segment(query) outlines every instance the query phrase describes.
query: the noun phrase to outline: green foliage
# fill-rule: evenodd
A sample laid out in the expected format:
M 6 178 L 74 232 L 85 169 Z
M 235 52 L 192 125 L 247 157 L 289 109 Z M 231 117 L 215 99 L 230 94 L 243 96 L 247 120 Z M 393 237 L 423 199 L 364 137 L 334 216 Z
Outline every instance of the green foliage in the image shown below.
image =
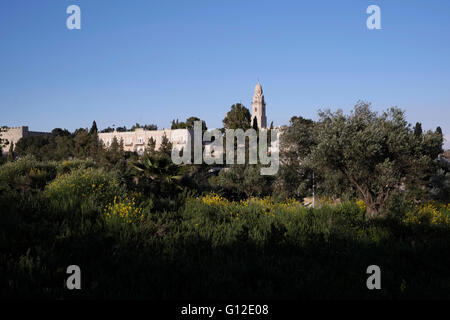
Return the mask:
M 161 151 L 154 151 L 153 141 L 143 157 L 123 150 L 123 142 L 115 140 L 108 149 L 100 144 L 93 122 L 91 130 L 79 129 L 73 133 L 57 128 L 49 135 L 22 139 L 16 146 L 17 158 L 0 166 L 0 297 L 69 299 L 76 298 L 221 299 L 291 299 L 306 298 L 373 299 L 450 298 L 449 256 L 441 253 L 450 251 L 449 169 L 445 160 L 434 161 L 442 147 L 442 132 L 414 130 L 407 124 L 401 111 L 394 108 L 381 115 L 374 114 L 366 104 L 359 104 L 350 116 L 325 111 L 318 122 L 294 116 L 281 135 L 281 165 L 278 177 L 261 176 L 259 165 L 234 165 L 217 172 L 207 165 L 175 166 L 170 158 L 171 147 L 166 138 Z M 241 105 L 234 105 L 224 121 L 224 127 L 250 129 L 250 113 Z M 75 292 L 65 289 L 66 266 L 76 263 L 83 269 L 83 290 Z M 364 285 L 367 278 L 365 269 L 375 262 L 383 267 L 383 290 L 369 291 Z M 316 191 L 331 200 L 316 202 L 316 208 L 307 208 L 300 200 L 312 192 L 312 171 L 315 175 Z M 387 214 L 368 219 L 373 213 L 370 198 Z M 184 124 L 190 126 L 196 118 L 191 116 Z M 429 197 L 442 202 L 423 200 Z
M 139 123 L 135 123 L 137 124 L 133 125 L 129 131 L 135 131 L 135 129 L 140 128 L 144 129 L 145 130 L 157 130 L 157 125 L 153 124 L 140 125 Z
M 406 214 L 400 219 L 382 218 L 366 220 L 363 209 L 351 202 L 311 209 L 294 200 L 279 202 L 269 197 L 231 201 L 214 194 L 193 197 L 187 193 L 164 195 L 182 204 L 177 208 L 166 212 L 149 200 L 150 195 L 125 190 L 114 173 L 90 167 L 90 161 L 75 160 L 71 163 L 55 165 L 62 172 L 43 192 L 0 191 L 0 257 L 2 261 L 0 277 L 0 294 L 5 297 L 32 297 L 65 299 L 79 297 L 176 299 L 211 298 L 219 299 L 242 298 L 278 299 L 313 298 L 449 298 L 450 278 L 446 272 L 450 259 L 441 253 L 449 250 L 450 223 L 447 207 L 420 207 L 416 209 L 398 208 Z M 365 268 L 374 261 L 383 265 L 383 291 L 369 292 L 365 287 Z M 73 293 L 63 287 L 66 277 L 65 268 L 75 262 L 84 269 L 83 290 Z M 167 167 L 160 161 L 142 166 L 143 171 L 156 185 L 167 180 Z M 36 161 L 30 158 L 3 165 L 9 169 L 16 164 L 15 173 L 28 171 L 19 167 L 35 167 L 39 162 L 32 165 L 22 163 Z M 8 182 L 12 173 L 3 177 Z M 421 272 L 417 272 L 417 265 L 421 265 Z
M 186 123 L 184 122 L 179 122 L 179 121 L 177 118 L 175 122 L 175 120 L 173 120 L 171 125 L 171 129 L 185 129 L 186 127 Z
M 57 174 L 60 175 L 70 173 L 70 172 L 78 169 L 97 168 L 98 164 L 92 159 L 72 159 L 70 160 L 65 160 L 63 161 L 58 163 L 57 168 Z
M 272 176 L 261 175 L 260 172 L 261 165 L 231 165 L 223 170 L 216 176 L 210 178 L 210 184 L 218 191 L 222 192 L 228 197 L 236 199 L 241 199 L 247 197 L 254 196 L 263 197 L 272 194 L 272 183 L 275 178 Z
M 8 161 L 14 161 L 15 157 L 14 147 L 14 143 L 10 143 L 10 145 L 7 158 Z
M 69 131 L 58 128 L 54 129 L 51 134 L 36 136 L 22 137 L 17 143 L 15 147 L 16 156 L 21 157 L 28 155 L 31 155 L 35 157 L 39 160 L 63 160 L 75 157 L 78 158 L 86 158 L 90 157 L 97 160 L 101 157 L 103 149 L 98 139 L 94 124 L 93 125 L 90 132 L 86 129 L 81 128 L 76 130 L 72 135 Z
M 284 128 L 280 143 L 280 158 L 282 162 L 277 178 L 278 182 L 276 188 L 278 192 L 282 193 L 287 197 L 295 197 L 301 199 L 312 194 L 312 175 L 313 171 L 311 165 L 306 160 L 317 143 L 315 139 L 315 123 L 311 120 L 300 117 L 292 117 L 289 126 Z M 321 187 L 325 186 L 322 182 Z
M 125 152 L 124 154 L 124 149 L 123 140 L 118 141 L 118 140 L 115 136 L 112 140 L 111 144 L 104 154 L 105 155 L 104 160 L 108 163 L 112 165 L 113 167 L 117 167 L 123 164 L 124 158 Z
M 92 136 L 93 135 L 98 133 L 98 130 L 97 125 L 95 120 L 94 120 L 90 130 L 89 132 Z
M 245 106 L 240 103 L 236 103 L 231 106 L 231 110 L 227 113 L 223 121 L 224 128 L 229 129 L 241 129 L 245 131 L 251 127 L 251 117 L 250 112 Z
M 196 117 L 192 116 L 194 117 L 189 117 L 186 121 L 186 128 L 189 129 L 194 129 L 194 122 L 197 121 L 201 121 L 202 123 L 202 132 L 206 131 L 207 129 L 206 123 L 205 121 L 200 119 L 201 118 Z
M 146 153 L 149 155 L 154 155 L 154 154 L 156 150 L 156 142 L 151 136 L 150 139 L 148 141 L 146 149 Z
M 0 159 L 2 158 L 3 148 L 7 145 L 8 141 L 4 139 L 1 138 L 1 133 L 7 130 L 9 128 L 5 126 L 1 126 L 0 129 Z
M 256 131 L 260 130 L 259 129 L 258 125 L 258 121 L 256 117 L 253 119 L 253 121 L 252 128 Z
M 110 127 L 108 127 L 100 131 L 100 133 L 107 133 L 114 132 L 114 129 Z
M 438 162 L 438 168 L 435 173 L 431 176 L 430 181 L 430 188 L 429 190 L 430 198 L 436 200 L 441 201 L 445 203 L 450 203 L 450 162 L 444 158 Z
M 1 184 L 15 190 L 21 190 L 28 191 L 34 189 L 43 189 L 47 183 L 55 178 L 57 170 L 56 169 L 56 163 L 52 162 L 40 162 L 31 156 L 27 156 L 16 161 L 7 163 L 1 166 L 0 167 L 0 184 Z
M 165 134 L 164 134 L 162 138 L 161 144 L 159 150 L 158 148 L 158 153 L 164 156 L 170 157 L 172 150 L 172 144 L 169 140 Z
M 197 117 L 193 116 L 186 119 L 186 122 L 179 122 L 179 120 L 178 119 L 174 120 L 172 120 L 171 127 L 171 129 L 194 129 L 194 122 L 197 121 L 202 121 L 202 131 L 206 131 L 207 129 L 206 122 Z
M 144 155 L 142 159 L 138 162 L 133 163 L 133 168 L 137 174 L 138 182 L 138 189 L 148 194 L 158 195 L 158 197 L 162 197 L 171 195 L 175 193 L 177 189 L 181 188 L 178 184 L 182 177 L 179 173 L 179 167 L 173 164 L 170 158 L 163 156 L 154 156 Z
M 417 138 L 421 138 L 423 133 L 422 126 L 420 122 L 417 122 L 414 128 L 414 134 Z
M 84 206 L 93 204 L 98 208 L 102 208 L 108 203 L 112 201 L 114 197 L 123 195 L 125 191 L 118 178 L 113 172 L 109 172 L 102 169 L 86 168 L 80 168 L 61 175 L 46 186 L 45 190 L 45 194 L 53 208 L 69 213 L 75 211 L 86 209 Z
M 319 128 L 317 132 L 317 146 L 312 152 L 310 159 L 317 172 L 324 168 L 342 175 L 355 189 L 366 203 L 368 210 L 368 215 L 372 217 L 383 213 L 390 195 L 404 183 L 417 185 L 426 183 L 427 170 L 432 167 L 432 162 L 442 150 L 442 136 L 428 131 L 419 139 L 410 128 L 404 117 L 404 112 L 397 108 L 392 108 L 380 115 L 370 110 L 370 105 L 361 101 L 355 107 L 351 115 L 346 116 L 340 111 L 333 113 L 329 111 L 321 112 Z
M 158 130 L 158 128 L 156 124 L 145 124 L 147 125 L 143 125 L 142 128 L 145 130 Z

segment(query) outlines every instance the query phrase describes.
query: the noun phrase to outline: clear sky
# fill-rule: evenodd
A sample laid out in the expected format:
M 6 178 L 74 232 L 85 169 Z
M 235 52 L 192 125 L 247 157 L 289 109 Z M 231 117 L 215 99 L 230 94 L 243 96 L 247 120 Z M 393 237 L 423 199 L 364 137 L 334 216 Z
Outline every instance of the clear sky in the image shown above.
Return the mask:
M 424 129 L 435 129 L 439 124 L 446 135 L 450 134 L 450 0 L 333 1 L 233 0 L 152 1 L 147 0 L 0 0 L 0 125 L 16 126 L 27 125 L 33 130 L 49 131 L 57 126 L 71 130 L 90 126 L 95 119 L 100 129 L 113 125 L 130 127 L 134 123 L 156 123 L 160 128 L 169 127 L 172 119 L 177 118 L 183 121 L 191 115 L 205 119 L 209 128 L 222 127 L 222 119 L 233 103 L 241 102 L 249 108 L 255 84 L 260 78 L 266 98 L 268 123 L 287 124 L 293 115 L 317 119 L 317 110 L 327 108 L 349 110 L 359 99 L 371 102 L 376 111 L 396 106 L 406 110 L 408 122 L 421 121 Z M 71 3 L 81 7 L 81 30 L 68 30 L 66 26 L 66 9 Z M 366 9 L 371 3 L 381 7 L 381 30 L 368 30 L 366 26 Z

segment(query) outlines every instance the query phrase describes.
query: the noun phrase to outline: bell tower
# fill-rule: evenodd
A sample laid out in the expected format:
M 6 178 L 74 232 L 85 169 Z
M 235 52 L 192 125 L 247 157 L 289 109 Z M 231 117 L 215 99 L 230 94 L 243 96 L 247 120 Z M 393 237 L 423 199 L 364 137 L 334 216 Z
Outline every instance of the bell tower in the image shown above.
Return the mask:
M 260 85 L 259 80 L 254 89 L 254 94 L 252 102 L 252 107 L 251 124 L 253 128 L 254 119 L 256 119 L 257 123 L 259 129 L 263 128 L 267 128 L 266 109 L 266 105 L 264 100 L 264 96 L 261 84 Z

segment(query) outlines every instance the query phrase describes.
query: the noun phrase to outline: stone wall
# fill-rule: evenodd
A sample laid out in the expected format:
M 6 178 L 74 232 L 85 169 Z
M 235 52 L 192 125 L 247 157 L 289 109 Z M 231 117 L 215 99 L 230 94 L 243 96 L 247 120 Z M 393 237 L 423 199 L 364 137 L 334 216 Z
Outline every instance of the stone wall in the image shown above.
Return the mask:
M 0 138 L 8 141 L 7 145 L 3 146 L 3 155 L 7 155 L 9 151 L 9 147 L 11 143 L 14 143 L 14 147 L 18 141 L 23 137 L 36 136 L 48 134 L 50 133 L 44 132 L 29 131 L 28 126 L 22 126 L 18 127 L 12 127 L 0 130 Z
M 124 132 L 118 132 L 98 133 L 99 138 L 105 146 L 109 148 L 115 136 L 118 141 L 123 140 L 124 150 L 128 151 L 143 153 L 151 137 L 156 141 L 155 147 L 157 151 L 160 147 L 164 134 L 173 145 L 173 146 L 178 148 L 189 143 L 190 136 L 188 129 L 178 129 L 170 130 L 172 129 L 156 130 L 145 130 L 142 128 L 138 128 L 134 131 Z

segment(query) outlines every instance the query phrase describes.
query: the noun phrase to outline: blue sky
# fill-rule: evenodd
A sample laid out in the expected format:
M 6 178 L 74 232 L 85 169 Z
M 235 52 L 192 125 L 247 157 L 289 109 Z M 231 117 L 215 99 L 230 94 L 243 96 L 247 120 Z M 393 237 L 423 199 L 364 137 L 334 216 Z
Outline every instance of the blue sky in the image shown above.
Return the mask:
M 28 125 L 31 130 L 50 130 L 58 126 L 72 130 L 81 127 L 89 127 L 95 119 L 100 129 L 114 124 L 129 127 L 135 123 L 156 123 L 160 128 L 169 127 L 172 118 L 183 120 L 192 115 L 205 119 L 209 128 L 221 127 L 223 117 L 233 103 L 241 102 L 249 108 L 254 87 L 259 77 L 266 97 L 268 122 L 273 121 L 275 125 L 287 124 L 291 116 L 296 115 L 316 119 L 318 109 L 328 108 L 350 110 L 359 99 L 369 101 L 377 111 L 396 105 L 405 110 L 409 122 L 421 121 L 424 129 L 435 129 L 439 124 L 446 135 L 450 133 L 450 0 L 415 1 L 407 0 L 371 1 L 195 0 L 191 1 L 107 0 L 1 0 L 0 5 L 0 124 L 9 126 Z M 66 8 L 72 4 L 80 5 L 82 15 L 82 30 L 66 29 Z M 366 9 L 371 3 L 381 7 L 381 30 L 367 30 L 366 25 Z

